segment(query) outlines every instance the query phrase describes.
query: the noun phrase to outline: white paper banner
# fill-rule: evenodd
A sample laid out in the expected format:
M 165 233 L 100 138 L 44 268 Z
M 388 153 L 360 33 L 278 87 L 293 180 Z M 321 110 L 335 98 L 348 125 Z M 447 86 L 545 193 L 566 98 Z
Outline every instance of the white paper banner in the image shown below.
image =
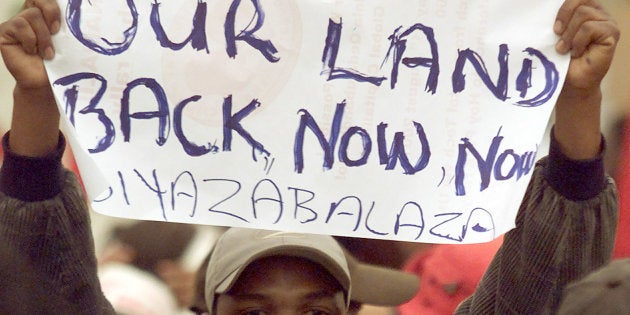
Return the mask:
M 67 113 L 66 130 L 95 210 L 108 215 L 140 219 L 259 228 L 438 243 L 486 242 L 511 229 L 535 162 L 543 132 L 563 82 L 569 59 L 555 54 L 552 26 L 561 0 L 444 0 L 349 0 L 341 1 L 293 0 L 207 1 L 59 0 L 66 22 L 55 39 L 57 57 L 46 65 L 61 110 Z

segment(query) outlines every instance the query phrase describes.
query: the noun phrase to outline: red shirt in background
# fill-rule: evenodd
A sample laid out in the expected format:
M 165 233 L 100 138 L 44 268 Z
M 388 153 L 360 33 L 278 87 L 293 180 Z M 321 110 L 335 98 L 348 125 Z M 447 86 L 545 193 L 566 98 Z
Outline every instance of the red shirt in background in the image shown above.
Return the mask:
M 419 292 L 408 302 L 397 307 L 400 315 L 448 315 L 453 314 L 460 303 L 473 294 L 484 273 L 503 241 L 503 236 L 491 242 L 476 244 L 438 244 L 426 251 L 420 252 L 410 258 L 404 266 L 403 270 L 417 274 L 421 282 Z

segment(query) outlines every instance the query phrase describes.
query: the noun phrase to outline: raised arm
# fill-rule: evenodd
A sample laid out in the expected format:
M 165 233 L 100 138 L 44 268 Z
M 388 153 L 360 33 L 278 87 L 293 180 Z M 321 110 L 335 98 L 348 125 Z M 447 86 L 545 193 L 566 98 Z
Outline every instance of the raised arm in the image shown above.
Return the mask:
M 556 118 L 552 136 L 549 156 L 538 162 L 516 218 L 516 228 L 506 234 L 502 246 L 495 256 L 474 294 L 458 307 L 457 314 L 555 314 L 565 285 L 579 278 L 606 263 L 610 258 L 614 241 L 618 208 L 615 185 L 612 180 L 604 175 L 602 156 L 603 143 L 600 128 L 600 115 L 602 95 L 600 85 L 609 68 L 619 36 L 619 30 L 611 18 L 595 0 L 566 0 L 559 10 L 554 28 L 560 38 L 556 47 L 559 53 L 571 53 L 571 59 L 565 83 L 556 105 Z
M 557 102 L 554 135 L 562 151 L 568 158 L 576 160 L 591 159 L 599 155 L 601 138 L 600 124 L 601 90 L 600 85 L 611 64 L 613 56 L 620 34 L 615 22 L 596 0 L 566 0 L 560 9 L 557 15 L 554 31 L 561 37 L 556 46 L 557 51 L 562 54 L 571 53 L 571 60 L 565 83 Z
M 59 131 L 59 115 L 42 60 L 53 58 L 54 54 L 51 36 L 59 30 L 60 12 L 56 0 L 27 0 L 22 11 L 16 16 L 0 25 L 0 49 L 4 63 L 15 79 L 13 116 L 9 134 L 1 139 L 5 155 L 0 172 L 0 242 L 14 250 L 33 268 L 37 284 L 48 295 L 45 299 L 33 291 L 26 297 L 20 297 L 27 302 L 36 304 L 43 300 L 53 301 L 46 313 L 63 314 L 114 314 L 113 310 L 103 295 L 97 275 L 96 260 L 87 204 L 76 176 L 61 165 L 65 142 Z M 20 303 L 13 302 L 15 309 L 20 309 Z
M 9 145 L 12 152 L 21 156 L 41 157 L 55 150 L 58 142 L 59 116 L 43 63 L 43 59 L 51 59 L 54 55 L 54 50 L 50 36 L 58 32 L 60 24 L 60 12 L 56 1 L 27 1 L 19 14 L 8 21 L 0 25 L 0 49 L 5 65 L 15 79 L 13 115 L 9 140 Z

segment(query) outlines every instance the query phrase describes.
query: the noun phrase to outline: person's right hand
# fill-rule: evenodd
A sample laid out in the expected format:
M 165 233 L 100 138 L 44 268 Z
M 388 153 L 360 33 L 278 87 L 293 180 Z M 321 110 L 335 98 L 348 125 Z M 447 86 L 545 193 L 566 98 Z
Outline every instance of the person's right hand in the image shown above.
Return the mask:
M 43 59 L 53 59 L 54 51 L 51 36 L 59 31 L 60 25 L 60 10 L 55 0 L 26 0 L 21 12 L 9 20 L 0 25 L 0 51 L 6 67 L 16 80 L 17 87 L 28 90 L 33 89 L 48 88 L 49 84 L 43 63 Z

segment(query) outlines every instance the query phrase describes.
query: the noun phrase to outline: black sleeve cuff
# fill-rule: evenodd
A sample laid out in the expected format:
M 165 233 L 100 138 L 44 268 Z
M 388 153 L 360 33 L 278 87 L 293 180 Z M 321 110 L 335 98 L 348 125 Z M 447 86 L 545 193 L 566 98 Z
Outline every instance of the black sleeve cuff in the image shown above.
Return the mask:
M 8 132 L 2 139 L 2 143 L 4 154 L 4 161 L 0 171 L 0 191 L 13 198 L 29 202 L 46 200 L 52 198 L 62 190 L 64 178 L 64 170 L 61 161 L 65 147 L 65 139 L 60 132 L 59 136 L 59 140 L 57 149 L 45 157 L 37 158 L 21 156 L 11 152 L 9 148 Z
M 605 147 L 605 141 L 602 136 L 600 152 L 596 158 L 587 160 L 572 160 L 562 153 L 552 131 L 551 132 L 551 140 L 549 152 L 549 159 L 544 171 L 545 177 L 551 187 L 570 200 L 579 201 L 590 199 L 598 195 L 605 187 L 606 183 L 605 170 L 603 160 L 603 154 Z

